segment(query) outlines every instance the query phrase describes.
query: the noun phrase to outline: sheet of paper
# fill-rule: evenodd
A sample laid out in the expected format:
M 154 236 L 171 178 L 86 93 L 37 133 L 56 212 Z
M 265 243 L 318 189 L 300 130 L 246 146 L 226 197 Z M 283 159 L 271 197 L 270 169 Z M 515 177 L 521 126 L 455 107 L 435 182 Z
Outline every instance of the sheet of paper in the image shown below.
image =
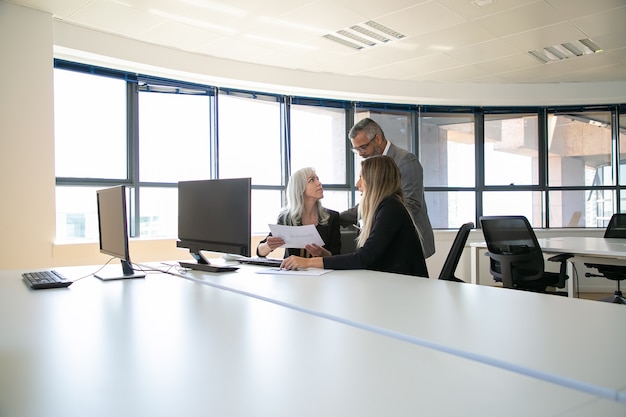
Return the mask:
M 277 267 L 272 267 L 268 268 L 264 268 L 255 272 L 259 274 L 286 275 L 314 276 L 318 276 L 333 271 L 329 269 L 311 268 L 299 270 L 293 270 L 281 269 Z
M 286 242 L 281 247 L 287 248 L 305 248 L 306 245 L 315 243 L 320 246 L 325 245 L 317 230 L 314 225 L 291 226 L 272 224 L 268 225 L 273 236 L 280 237 Z

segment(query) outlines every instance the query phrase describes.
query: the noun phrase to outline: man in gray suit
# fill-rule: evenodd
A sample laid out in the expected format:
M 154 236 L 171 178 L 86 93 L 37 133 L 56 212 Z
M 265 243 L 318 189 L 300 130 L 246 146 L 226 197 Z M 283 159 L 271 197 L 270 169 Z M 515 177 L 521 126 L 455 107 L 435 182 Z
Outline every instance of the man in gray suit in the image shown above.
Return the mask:
M 422 245 L 425 257 L 430 257 L 435 251 L 434 235 L 427 211 L 424 194 L 423 177 L 423 168 L 415 155 L 395 145 L 386 139 L 381 127 L 373 119 L 365 118 L 354 125 L 348 134 L 353 146 L 352 150 L 364 159 L 376 155 L 387 155 L 395 161 L 400 171 L 404 198 L 417 229 Z M 357 224 L 357 207 L 341 212 L 340 221 L 342 226 Z

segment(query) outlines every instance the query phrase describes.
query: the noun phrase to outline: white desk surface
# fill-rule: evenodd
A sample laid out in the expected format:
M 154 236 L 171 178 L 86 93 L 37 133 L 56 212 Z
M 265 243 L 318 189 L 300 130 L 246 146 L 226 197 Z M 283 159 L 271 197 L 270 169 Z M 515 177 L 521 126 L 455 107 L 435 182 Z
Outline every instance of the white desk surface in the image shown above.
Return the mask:
M 229 416 L 338 416 L 345 417 L 434 415 L 439 416 L 605 416 L 626 415 L 626 405 L 578 391 L 362 330 L 263 301 L 170 276 L 149 274 L 146 279 L 104 282 L 88 277 L 65 289 L 32 291 L 26 288 L 16 271 L 0 273 L 0 415 L 14 417 L 48 417 Z
M 212 274 L 193 271 L 186 274 L 187 278 L 257 297 L 299 310 L 409 342 L 514 371 L 602 396 L 626 402 L 626 381 L 622 367 L 616 365 L 623 361 L 626 350 L 626 332 L 615 330 L 626 322 L 626 309 L 619 305 L 513 290 L 367 271 L 334 271 L 325 275 L 304 277 L 298 276 L 254 274 L 253 270 L 264 267 L 245 266 L 235 273 Z

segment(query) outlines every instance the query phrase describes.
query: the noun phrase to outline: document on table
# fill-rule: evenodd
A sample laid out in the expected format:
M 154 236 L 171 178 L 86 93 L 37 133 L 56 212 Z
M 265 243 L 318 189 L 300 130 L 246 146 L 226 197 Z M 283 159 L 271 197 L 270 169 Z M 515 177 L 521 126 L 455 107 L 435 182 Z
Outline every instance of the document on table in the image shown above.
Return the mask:
M 256 273 L 261 274 L 284 275 L 289 275 L 312 276 L 317 276 L 325 274 L 332 271 L 331 269 L 311 268 L 294 270 L 282 269 L 278 267 L 271 267 L 269 268 L 264 268 L 261 270 L 256 271 Z
M 272 224 L 268 225 L 273 236 L 282 238 L 286 243 L 280 247 L 289 248 L 305 248 L 306 245 L 314 243 L 322 247 L 325 244 L 314 225 L 291 226 Z

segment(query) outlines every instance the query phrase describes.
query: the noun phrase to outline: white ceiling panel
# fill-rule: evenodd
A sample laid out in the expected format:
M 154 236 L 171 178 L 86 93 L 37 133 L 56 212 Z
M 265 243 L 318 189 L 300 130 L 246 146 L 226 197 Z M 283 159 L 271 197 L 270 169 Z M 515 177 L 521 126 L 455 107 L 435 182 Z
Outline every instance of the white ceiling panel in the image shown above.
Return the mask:
M 392 80 L 430 80 L 446 82 L 464 81 L 497 83 L 524 82 L 626 81 L 626 0 L 495 0 L 479 8 L 470 0 L 321 0 L 114 0 L 0 0 L 48 12 L 52 18 L 83 27 L 194 53 L 239 61 L 307 71 L 366 76 Z M 402 39 L 367 47 L 357 50 L 324 38 L 324 34 L 361 24 L 373 20 L 404 35 Z M 585 38 L 593 39 L 605 52 L 542 65 L 526 52 L 530 50 Z
M 495 35 L 502 37 L 511 35 L 516 33 L 539 29 L 540 28 L 561 22 L 566 19 L 557 13 L 555 9 L 546 2 L 534 2 L 527 5 L 475 20 L 487 30 Z
M 469 21 L 438 2 L 430 1 L 405 9 L 378 18 L 375 20 L 409 37 L 417 36 L 461 24 Z M 433 20 L 432 16 L 438 16 Z
M 440 3 L 470 20 L 473 20 L 494 14 L 514 9 L 527 4 L 536 2 L 538 0 L 512 0 L 500 1 L 496 0 L 482 7 L 478 7 L 468 0 L 439 0 Z
M 519 33 L 504 37 L 503 40 L 510 45 L 520 51 L 527 51 L 581 39 L 586 38 L 586 35 L 569 22 L 562 22 L 557 24 L 547 26 L 536 30 Z
M 626 21 L 626 6 L 619 8 L 610 10 L 600 13 L 576 19 L 573 22 L 577 25 L 591 38 L 601 35 L 613 33 L 623 28 Z
M 620 7 L 624 6 L 626 2 L 623 0 L 592 0 L 594 1 L 586 0 L 549 0 L 548 3 L 569 19 L 574 19 L 603 12 Z
M 69 20 L 73 22 L 80 22 L 81 26 L 93 27 L 97 27 L 106 32 L 118 34 L 122 34 L 128 37 L 133 38 L 142 33 L 164 22 L 164 18 L 110 1 L 104 0 L 94 0 L 87 6 L 82 8 L 72 15 Z
M 453 49 L 445 52 L 446 54 L 463 61 L 467 63 L 474 63 L 487 61 L 510 56 L 519 52 L 517 49 L 513 49 L 508 43 L 500 39 L 495 39 L 484 42 L 463 47 Z
M 487 61 L 476 63 L 475 66 L 481 69 L 486 73 L 499 74 L 505 73 L 522 69 L 532 69 L 540 73 L 542 64 L 537 61 L 528 55 L 523 53 L 518 53 L 510 56 Z

